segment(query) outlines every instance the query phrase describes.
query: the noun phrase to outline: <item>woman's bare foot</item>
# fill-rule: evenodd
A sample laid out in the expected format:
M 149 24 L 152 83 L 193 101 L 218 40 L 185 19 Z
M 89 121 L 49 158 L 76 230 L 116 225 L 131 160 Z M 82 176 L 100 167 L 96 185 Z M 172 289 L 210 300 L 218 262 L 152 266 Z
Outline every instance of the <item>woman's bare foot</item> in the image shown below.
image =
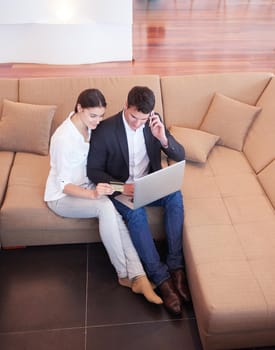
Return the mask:
M 161 298 L 155 293 L 150 282 L 147 277 L 148 276 L 143 275 L 142 276 L 138 276 L 133 279 L 132 284 L 132 291 L 138 294 L 143 294 L 146 299 L 150 302 L 157 304 L 162 304 L 163 302 Z
M 118 278 L 118 281 L 120 285 L 125 287 L 132 288 L 132 281 L 130 280 L 126 277 L 124 278 Z

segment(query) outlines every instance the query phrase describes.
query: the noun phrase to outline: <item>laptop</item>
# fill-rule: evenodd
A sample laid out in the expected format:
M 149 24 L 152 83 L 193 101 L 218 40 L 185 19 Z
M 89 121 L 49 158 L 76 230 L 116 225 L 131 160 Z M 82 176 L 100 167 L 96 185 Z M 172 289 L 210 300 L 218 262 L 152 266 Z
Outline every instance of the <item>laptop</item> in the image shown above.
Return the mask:
M 142 177 L 135 180 L 134 184 L 135 186 L 134 197 L 132 197 L 121 194 L 114 198 L 119 201 L 128 207 L 132 209 L 137 209 L 165 196 L 181 189 L 183 178 L 185 166 L 185 160 L 178 162 Z

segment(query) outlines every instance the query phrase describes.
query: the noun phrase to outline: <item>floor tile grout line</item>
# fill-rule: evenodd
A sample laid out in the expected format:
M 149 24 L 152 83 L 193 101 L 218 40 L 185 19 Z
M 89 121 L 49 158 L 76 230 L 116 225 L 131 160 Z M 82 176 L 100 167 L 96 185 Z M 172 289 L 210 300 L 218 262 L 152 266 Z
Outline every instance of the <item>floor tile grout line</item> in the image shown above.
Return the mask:
M 90 325 L 86 327 L 89 329 L 96 328 L 113 327 L 117 327 L 133 325 L 142 325 L 160 323 L 170 322 L 174 322 L 187 321 L 196 320 L 196 318 L 194 317 L 182 317 L 184 318 L 175 319 L 157 320 L 148 321 L 144 321 L 128 322 L 103 324 L 95 325 Z
M 146 324 L 158 323 L 171 322 L 177 322 L 187 320 L 194 320 L 197 318 L 193 317 L 182 317 L 184 318 L 175 319 L 157 320 L 159 321 L 154 320 L 150 321 L 125 322 L 121 323 L 112 323 L 108 324 L 92 325 L 88 326 L 86 323 L 84 327 L 81 326 L 77 327 L 67 327 L 43 329 L 36 329 L 24 331 L 14 331 L 0 332 L 0 335 L 4 335 L 23 334 L 28 334 L 44 332 L 55 332 L 73 330 L 79 330 L 84 329 L 86 334 L 86 329 L 97 328 L 107 327 L 118 326 L 137 325 Z
M 81 326 L 77 327 L 66 327 L 56 328 L 52 328 L 46 329 L 48 328 L 42 329 L 37 329 L 22 331 L 14 331 L 0 332 L 0 336 L 8 335 L 23 334 L 29 334 L 47 332 L 53 332 L 68 331 L 85 329 L 85 327 Z
M 176 322 L 183 321 L 196 320 L 196 318 L 194 317 L 182 317 L 184 318 L 174 319 L 157 320 L 147 321 L 126 322 L 118 323 L 103 324 L 97 325 L 89 325 L 91 326 L 85 325 L 84 327 L 80 326 L 76 327 L 66 327 L 43 329 L 36 329 L 24 331 L 14 331 L 0 332 L 0 335 L 4 335 L 23 334 L 28 334 L 44 332 L 57 332 L 62 331 L 87 329 L 96 328 L 110 327 L 114 326 L 115 327 L 119 326 L 136 325 L 151 324 L 155 323 Z
M 88 283 L 89 277 L 88 279 L 89 267 L 89 246 L 87 243 L 86 248 L 86 289 L 85 294 L 86 292 L 85 301 L 85 328 L 84 332 L 85 336 L 84 343 L 84 350 L 88 349 L 87 348 L 87 332 L 88 314 Z

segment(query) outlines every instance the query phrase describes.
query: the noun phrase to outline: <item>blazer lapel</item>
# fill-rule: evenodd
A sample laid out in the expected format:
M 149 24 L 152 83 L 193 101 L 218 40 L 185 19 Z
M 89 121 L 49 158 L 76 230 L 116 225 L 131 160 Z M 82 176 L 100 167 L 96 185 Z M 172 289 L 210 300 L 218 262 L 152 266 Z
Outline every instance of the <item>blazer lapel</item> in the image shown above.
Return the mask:
M 118 119 L 117 126 L 116 134 L 118 143 L 119 143 L 124 160 L 126 162 L 128 169 L 129 167 L 129 156 L 128 147 L 127 138 L 123 121 L 122 116 L 122 112 L 121 112 Z
M 152 141 L 151 132 L 149 127 L 146 122 L 144 129 L 143 130 L 143 131 L 145 142 L 147 153 L 150 160 L 153 158 L 153 145 Z

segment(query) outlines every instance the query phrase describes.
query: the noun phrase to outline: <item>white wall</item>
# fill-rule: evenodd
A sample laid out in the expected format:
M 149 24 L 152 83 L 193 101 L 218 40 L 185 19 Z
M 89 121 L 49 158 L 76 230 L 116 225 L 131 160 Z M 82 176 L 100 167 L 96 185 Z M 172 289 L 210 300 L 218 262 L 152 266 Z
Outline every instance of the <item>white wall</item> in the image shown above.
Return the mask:
M 20 62 L 58 64 L 75 64 L 111 61 L 132 60 L 132 0 L 23 0 L 0 0 L 0 42 L 1 46 L 0 55 L 0 62 Z

